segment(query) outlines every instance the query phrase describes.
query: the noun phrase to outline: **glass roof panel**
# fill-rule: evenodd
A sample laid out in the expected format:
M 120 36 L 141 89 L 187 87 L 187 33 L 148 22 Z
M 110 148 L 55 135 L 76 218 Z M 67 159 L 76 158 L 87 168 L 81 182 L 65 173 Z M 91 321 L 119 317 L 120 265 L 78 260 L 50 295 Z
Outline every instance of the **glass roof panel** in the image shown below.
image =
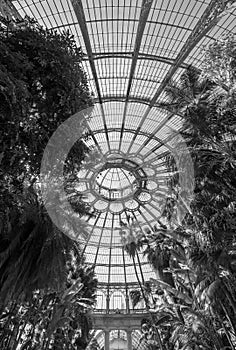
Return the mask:
M 160 108 L 159 103 L 168 101 L 164 89 L 170 78 L 177 80 L 185 68 L 190 64 L 200 67 L 204 53 L 203 48 L 217 37 L 228 32 L 235 33 L 236 7 L 230 7 L 221 17 L 216 15 L 215 9 L 219 3 L 227 7 L 227 1 L 195 0 L 176 0 L 170 1 L 148 0 L 49 0 L 40 1 L 24 0 L 14 0 L 13 4 L 22 16 L 26 15 L 36 18 L 41 25 L 61 31 L 68 30 L 74 35 L 77 43 L 82 48 L 84 55 L 83 66 L 87 74 L 90 89 L 95 97 L 95 104 L 91 118 L 87 122 L 92 137 L 87 142 L 87 146 L 94 146 L 96 142 L 102 155 L 102 161 L 89 171 L 79 173 L 80 185 L 77 189 L 88 196 L 84 200 L 95 208 L 95 217 L 88 220 L 90 234 L 87 240 L 81 240 L 81 245 L 89 263 L 96 264 L 96 271 L 100 284 L 109 289 L 109 285 L 138 285 L 132 259 L 123 251 L 119 231 L 121 220 L 126 223 L 129 216 L 138 221 L 141 228 L 154 225 L 161 212 L 167 192 L 167 182 L 169 175 L 162 160 L 171 151 L 177 141 L 169 136 L 172 131 L 178 132 L 181 126 L 181 116 Z M 154 274 L 140 252 L 139 257 L 143 274 L 146 280 Z M 142 278 L 139 267 L 138 277 Z M 139 263 L 136 258 L 137 267 Z

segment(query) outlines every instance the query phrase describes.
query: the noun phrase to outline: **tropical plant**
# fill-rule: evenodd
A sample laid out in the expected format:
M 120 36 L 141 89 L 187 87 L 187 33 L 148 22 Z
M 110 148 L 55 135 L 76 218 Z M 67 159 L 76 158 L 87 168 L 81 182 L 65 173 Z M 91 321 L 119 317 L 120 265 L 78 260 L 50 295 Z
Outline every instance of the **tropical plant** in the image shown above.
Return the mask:
M 51 290 L 46 292 L 42 290 L 35 291 L 31 300 L 14 302 L 9 313 L 7 306 L 2 314 L 1 323 L 2 328 L 0 333 L 1 337 L 1 346 L 3 349 L 8 346 L 12 349 L 19 347 L 23 349 L 42 348 L 47 349 L 49 345 L 57 349 L 77 349 L 81 347 L 84 349 L 88 343 L 91 325 L 88 311 L 94 303 L 94 294 L 96 286 L 96 282 L 93 271 L 84 265 L 82 260 L 80 264 L 76 263 L 76 268 L 73 273 L 79 275 L 81 270 L 86 268 L 90 276 L 90 282 L 81 283 L 82 278 L 78 277 L 70 287 L 55 291 Z M 68 283 L 72 281 L 70 276 Z M 87 293 L 86 289 L 91 291 Z
M 0 75 L 0 95 L 2 103 L 0 109 L 1 128 L 0 181 L 0 340 L 1 349 L 21 350 L 34 349 L 85 349 L 89 339 L 90 319 L 87 313 L 95 301 L 96 280 L 93 269 L 87 266 L 81 255 L 79 245 L 56 227 L 47 213 L 41 198 L 39 175 L 42 155 L 49 139 L 58 126 L 73 114 L 91 105 L 92 99 L 88 89 L 86 75 L 81 66 L 82 55 L 81 50 L 76 47 L 74 39 L 67 33 L 60 34 L 44 29 L 34 22 L 28 19 L 20 23 L 5 22 L 0 29 L 1 42 Z M 83 140 L 79 140 L 69 153 L 64 168 L 65 192 L 79 220 L 84 213 L 89 213 L 89 208 L 81 203 L 80 198 L 74 189 L 76 172 L 89 150 Z M 75 236 L 87 234 L 85 222 L 79 221 L 81 225 Z M 66 215 L 62 204 L 60 215 L 62 221 Z M 68 229 L 73 230 L 72 223 L 67 222 Z M 84 131 L 82 123 L 80 133 Z
M 180 83 L 171 83 L 167 90 L 171 103 L 176 102 L 179 106 L 179 112 L 183 118 L 183 127 L 181 133 L 184 138 L 193 159 L 195 170 L 195 195 L 188 213 L 184 219 L 174 231 L 179 230 L 185 233 L 185 241 L 186 266 L 188 270 L 192 272 L 191 284 L 188 285 L 186 276 L 181 282 L 182 290 L 188 290 L 193 301 L 191 311 L 200 314 L 209 320 L 203 325 L 210 339 L 209 326 L 215 334 L 211 338 L 214 343 L 200 346 L 205 348 L 213 346 L 219 350 L 225 346 L 233 349 L 235 345 L 235 270 L 235 209 L 235 156 L 235 97 L 234 90 L 235 82 L 234 65 L 236 61 L 233 38 L 229 38 L 227 42 L 219 41 L 213 44 L 206 52 L 206 66 L 208 70 L 202 73 L 193 67 L 189 67 L 180 79 Z M 170 183 L 176 203 L 178 200 L 178 176 L 174 176 Z M 169 213 L 168 220 L 176 219 L 175 202 Z M 227 85 L 221 75 L 223 68 L 231 83 Z M 175 170 L 174 159 L 168 158 L 166 164 Z M 176 283 L 185 274 L 179 268 L 179 273 L 174 277 Z M 198 343 L 190 337 L 193 346 Z M 169 286 L 164 287 L 174 295 Z M 219 69 L 218 80 L 216 73 Z
M 81 67 L 82 55 L 81 50 L 77 48 L 73 37 L 67 32 L 60 34 L 43 28 L 29 19 L 22 25 L 11 28 L 1 27 L 0 30 L 2 55 L 0 60 L 1 110 L 0 114 L 1 120 L 1 164 L 5 176 L 18 175 L 19 181 L 28 174 L 32 175 L 38 173 L 43 152 L 50 137 L 61 123 L 77 112 L 92 105 L 92 100 L 89 92 L 85 73 Z M 80 143 L 76 147 L 77 159 L 81 160 L 85 147 Z
M 163 223 L 159 219 L 156 226 L 145 232 L 139 231 L 139 236 L 134 243 L 138 250 L 143 250 L 158 278 L 151 280 L 148 301 L 152 300 L 152 327 L 157 328 L 160 332 L 164 348 L 169 349 L 234 349 L 236 344 L 236 320 L 235 245 L 235 198 L 236 188 L 235 177 L 236 173 L 235 122 L 235 47 L 234 39 L 230 37 L 227 42 L 219 41 L 213 44 L 206 53 L 206 65 L 209 69 L 203 73 L 194 67 L 189 67 L 177 82 L 172 81 L 166 90 L 171 106 L 175 105 L 183 120 L 181 134 L 187 145 L 193 161 L 195 173 L 195 190 L 191 205 L 186 205 L 181 199 L 178 183 L 179 179 L 174 158 L 168 157 L 165 164 L 174 175 L 169 182 L 170 194 L 163 212 Z M 132 294 L 134 302 L 138 302 L 143 295 L 134 290 Z M 178 219 L 178 209 L 183 205 L 187 215 Z M 224 78 L 223 70 L 231 80 L 227 87 Z M 223 74 L 216 75 L 217 69 Z M 211 70 L 215 71 L 211 78 Z
M 121 237 L 121 241 L 123 248 L 129 255 L 133 260 L 133 264 L 135 271 L 136 276 L 140 290 L 131 292 L 131 297 L 133 301 L 133 306 L 135 306 L 140 300 L 144 300 L 145 308 L 150 314 L 152 320 L 153 316 L 150 312 L 149 298 L 145 290 L 145 282 L 143 274 L 141 268 L 140 270 L 141 280 L 136 266 L 140 266 L 139 254 L 138 253 L 143 246 L 145 240 L 145 236 L 143 233 L 137 220 L 132 217 L 128 216 L 127 219 L 127 223 L 120 221 L 121 228 L 119 231 Z M 155 336 L 161 350 L 164 350 L 163 347 L 161 338 L 157 329 L 155 329 Z M 135 260 L 136 256 L 138 265 Z

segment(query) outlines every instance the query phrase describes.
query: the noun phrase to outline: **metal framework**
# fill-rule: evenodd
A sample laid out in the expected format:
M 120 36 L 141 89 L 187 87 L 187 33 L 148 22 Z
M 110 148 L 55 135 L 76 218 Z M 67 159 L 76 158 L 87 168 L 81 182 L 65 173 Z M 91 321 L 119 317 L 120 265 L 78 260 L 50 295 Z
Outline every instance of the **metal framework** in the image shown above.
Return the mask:
M 57 0 L 32 1 L 28 0 L 1 0 L 0 4 L 4 4 L 4 9 L 23 17 L 27 15 L 37 19 L 41 25 L 58 31 L 69 30 L 83 51 L 83 66 L 87 73 L 89 86 L 94 95 L 95 105 L 90 119 L 87 120 L 87 128 L 91 138 L 89 145 L 95 146 L 101 154 L 102 164 L 97 164 L 80 178 L 80 191 L 86 194 L 88 203 L 93 207 L 97 217 L 88 220 L 90 234 L 86 241 L 81 239 L 82 249 L 87 258 L 88 263 L 95 265 L 100 287 L 106 294 L 106 302 L 109 307 L 109 298 L 115 290 L 121 290 L 128 302 L 130 289 L 138 288 L 138 279 L 148 280 L 154 274 L 141 252 L 135 260 L 138 267 L 136 275 L 132 260 L 124 250 L 121 243 L 119 231 L 121 221 L 127 223 L 130 217 L 138 221 L 141 230 L 145 227 L 152 228 L 160 214 L 163 202 L 168 194 L 167 181 L 169 174 L 165 165 L 165 157 L 172 152 L 176 135 L 181 127 L 183 113 L 176 104 L 171 104 L 165 92 L 165 88 L 171 80 L 177 81 L 187 66 L 192 65 L 200 69 L 204 56 L 203 48 L 220 36 L 229 33 L 235 33 L 236 11 L 230 0 L 175 0 L 171 1 L 149 0 Z M 148 190 L 138 195 L 123 198 L 116 201 L 110 201 L 99 193 L 95 187 L 97 177 L 102 173 L 102 187 L 108 187 L 115 183 L 120 187 L 127 179 L 127 167 L 116 166 L 117 158 L 124 158 L 123 166 L 128 161 L 136 163 L 138 169 L 145 172 Z M 104 170 L 109 162 L 113 164 L 107 172 Z
M 96 60 L 107 58 L 128 58 L 133 60 L 134 59 L 134 55 L 133 52 L 111 52 L 109 53 L 103 52 L 99 53 L 94 54 L 93 59 Z M 138 52 L 137 56 L 137 60 L 148 60 L 165 63 L 172 65 L 174 64 L 174 60 L 167 57 L 164 57 L 156 55 L 151 55 L 143 53 Z M 184 63 L 181 66 L 181 68 L 186 68 L 189 66 Z M 84 55 L 84 60 L 88 60 L 88 59 L 87 55 Z
M 134 48 L 133 56 L 131 65 L 127 89 L 125 100 L 125 104 L 124 108 L 123 119 L 121 129 L 120 141 L 119 146 L 119 150 L 120 150 L 122 142 L 124 132 L 124 128 L 127 110 L 130 92 L 137 63 L 143 34 L 148 16 L 151 8 L 152 2 L 152 0 L 143 0 L 140 16 L 137 32 Z
M 71 3 L 73 7 L 76 16 L 78 20 L 78 23 L 81 29 L 81 31 L 86 48 L 89 61 L 96 87 L 98 97 L 100 105 L 101 113 L 103 120 L 106 138 L 107 140 L 108 147 L 110 150 L 110 145 L 108 135 L 106 121 L 104 111 L 102 104 L 102 97 L 101 95 L 99 83 L 95 66 L 93 56 L 90 40 L 87 27 L 86 20 L 84 13 L 82 2 L 81 0 L 71 0 Z
M 156 92 L 150 101 L 148 110 L 145 112 L 137 130 L 137 134 L 133 138 L 130 147 L 131 148 L 134 141 L 137 136 L 142 124 L 149 114 L 151 109 L 157 101 L 161 94 L 164 94 L 165 89 L 168 84 L 180 66 L 188 56 L 192 50 L 219 20 L 228 3 L 231 1 L 217 0 L 211 0 L 208 6 L 199 20 L 196 24 L 190 35 L 179 53 L 178 54 L 173 65 L 171 67 L 167 72 L 159 86 Z

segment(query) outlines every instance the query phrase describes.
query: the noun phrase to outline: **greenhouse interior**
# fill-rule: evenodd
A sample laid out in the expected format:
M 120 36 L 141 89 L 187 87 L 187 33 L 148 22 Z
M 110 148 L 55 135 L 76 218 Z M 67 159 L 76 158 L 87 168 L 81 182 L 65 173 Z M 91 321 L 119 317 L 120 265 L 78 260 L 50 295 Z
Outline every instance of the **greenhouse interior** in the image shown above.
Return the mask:
M 0 0 L 0 267 L 0 350 L 236 350 L 236 31 L 236 0 Z

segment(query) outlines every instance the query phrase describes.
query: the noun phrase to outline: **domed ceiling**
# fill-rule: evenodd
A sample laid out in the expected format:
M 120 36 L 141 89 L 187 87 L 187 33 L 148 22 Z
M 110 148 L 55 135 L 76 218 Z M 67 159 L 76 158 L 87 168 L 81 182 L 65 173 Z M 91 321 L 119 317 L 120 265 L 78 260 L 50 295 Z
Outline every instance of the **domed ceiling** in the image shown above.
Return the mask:
M 90 235 L 87 241 L 80 241 L 88 262 L 95 265 L 99 283 L 105 286 L 124 286 L 137 284 L 133 261 L 122 249 L 119 227 L 131 217 L 139 222 L 140 228 L 154 225 L 161 213 L 168 191 L 167 184 L 169 173 L 165 167 L 164 158 L 168 153 L 174 152 L 176 141 L 174 136 L 181 126 L 181 114 L 174 106 L 167 106 L 168 99 L 164 91 L 170 79 L 177 79 L 189 64 L 200 67 L 204 54 L 203 48 L 219 36 L 235 31 L 236 15 L 234 1 L 210 0 L 85 0 L 19 0 L 11 1 L 22 17 L 26 15 L 36 18 L 41 25 L 61 31 L 69 30 L 75 37 L 84 54 L 83 64 L 88 76 L 89 86 L 95 97 L 95 106 L 88 122 L 88 127 L 91 137 L 89 146 L 95 145 L 100 153 L 102 159 L 92 169 L 81 171 L 79 175 L 80 181 L 79 190 L 86 195 L 86 201 L 94 207 L 97 216 L 89 221 Z M 142 272 L 146 281 L 154 275 L 141 252 L 135 259 L 140 277 Z

